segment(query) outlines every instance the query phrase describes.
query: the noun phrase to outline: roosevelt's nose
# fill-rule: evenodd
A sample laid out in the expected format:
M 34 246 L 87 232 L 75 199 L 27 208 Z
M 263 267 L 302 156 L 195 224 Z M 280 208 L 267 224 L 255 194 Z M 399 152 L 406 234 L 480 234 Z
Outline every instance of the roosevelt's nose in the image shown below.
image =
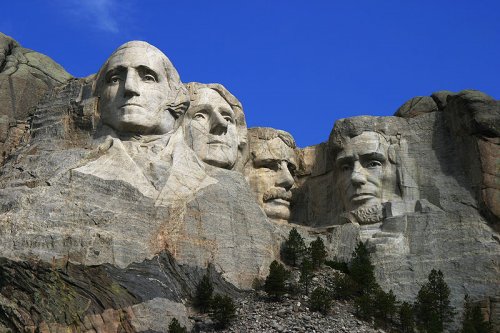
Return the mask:
M 292 187 L 294 183 L 294 179 L 288 167 L 288 163 L 285 161 L 281 161 L 279 165 L 279 166 L 276 177 L 276 185 L 280 187 L 282 187 L 288 190 Z
M 126 77 L 124 85 L 124 94 L 126 97 L 139 96 L 140 94 L 138 81 L 139 79 L 138 74 L 133 71 L 128 71 Z
M 366 184 L 367 180 L 365 172 L 365 170 L 362 166 L 357 160 L 354 164 L 353 169 L 351 176 L 351 182 L 356 185 L 360 186 Z
M 227 130 L 228 122 L 223 116 L 223 115 L 216 111 L 211 114 L 210 121 L 210 134 L 217 135 L 221 135 L 226 134 Z

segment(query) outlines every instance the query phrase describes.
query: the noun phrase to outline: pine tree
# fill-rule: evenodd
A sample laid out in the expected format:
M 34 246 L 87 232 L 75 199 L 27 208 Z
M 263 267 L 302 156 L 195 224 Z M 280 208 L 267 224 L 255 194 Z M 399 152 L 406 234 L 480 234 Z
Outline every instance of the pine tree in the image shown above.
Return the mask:
M 303 284 L 305 288 L 305 291 L 306 295 L 309 295 L 309 287 L 312 280 L 313 274 L 313 266 L 311 262 L 308 258 L 304 258 L 304 259 L 301 264 L 300 271 L 300 278 L 299 282 Z
M 315 241 L 311 242 L 309 250 L 310 251 L 313 268 L 316 269 L 320 268 L 323 263 L 325 260 L 327 254 L 325 246 L 322 239 L 319 236 Z
M 288 276 L 288 272 L 285 270 L 284 266 L 276 261 L 273 261 L 270 265 L 270 270 L 269 274 L 265 280 L 264 289 L 268 295 L 272 296 L 278 300 L 285 292 L 285 282 Z
M 374 297 L 374 316 L 378 324 L 382 326 L 387 327 L 388 322 L 393 320 L 395 314 L 397 309 L 397 304 L 396 297 L 391 289 L 388 293 L 387 293 L 379 287 L 374 291 L 373 299 Z
M 492 332 L 492 328 L 489 322 L 485 321 L 480 309 L 479 305 L 472 303 L 468 295 L 465 295 L 464 302 L 464 316 L 462 324 L 462 328 L 461 333 L 488 333 Z
M 199 312 L 205 313 L 209 310 L 213 292 L 214 289 L 210 278 L 207 272 L 203 277 L 197 286 L 196 291 L 195 300 L 195 306 L 201 311 Z
M 414 316 L 413 306 L 406 302 L 403 302 L 399 310 L 399 318 L 400 328 L 402 333 L 413 333 L 415 325 Z
M 447 324 L 451 322 L 453 318 L 454 312 L 449 300 L 450 292 L 449 288 L 444 280 L 443 273 L 434 269 L 433 269 L 428 277 L 428 282 L 422 286 L 417 296 L 417 299 L 415 305 L 415 313 L 418 330 L 429 333 L 438 333 L 443 331 Z
M 327 314 L 331 306 L 331 297 L 327 289 L 320 287 L 316 287 L 311 294 L 310 301 L 310 310 L 312 311 L 316 311 L 320 312 L 324 314 Z
M 224 295 L 216 294 L 213 298 L 211 306 L 212 309 L 210 313 L 210 317 L 216 322 L 218 327 L 223 328 L 221 329 L 228 327 L 231 322 L 236 318 L 236 309 L 233 301 L 230 296 Z
M 284 242 L 282 251 L 283 253 L 283 260 L 288 264 L 296 268 L 299 261 L 305 253 L 306 247 L 303 239 L 298 232 L 296 228 L 294 228 L 290 231 L 288 239 Z
M 168 327 L 168 332 L 171 333 L 187 333 L 187 329 L 183 326 L 180 325 L 179 321 L 175 318 L 173 318 Z
M 357 284 L 357 288 L 360 295 L 363 295 L 369 293 L 374 289 L 377 284 L 374 274 L 374 267 L 371 262 L 368 250 L 365 244 L 360 241 L 357 245 L 352 258 L 349 269 L 352 280 Z

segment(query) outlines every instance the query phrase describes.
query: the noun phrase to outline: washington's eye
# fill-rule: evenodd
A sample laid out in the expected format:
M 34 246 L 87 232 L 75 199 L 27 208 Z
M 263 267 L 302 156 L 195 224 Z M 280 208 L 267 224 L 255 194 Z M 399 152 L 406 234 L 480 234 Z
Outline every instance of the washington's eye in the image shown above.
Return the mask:
M 156 82 L 157 81 L 155 77 L 153 75 L 149 74 L 145 74 L 143 78 L 144 81 L 152 82 Z
M 232 117 L 228 116 L 224 116 L 224 118 L 227 122 L 231 122 L 232 124 L 233 120 Z
M 382 163 L 381 162 L 376 160 L 372 160 L 367 163 L 367 167 L 370 168 L 376 168 L 382 166 Z

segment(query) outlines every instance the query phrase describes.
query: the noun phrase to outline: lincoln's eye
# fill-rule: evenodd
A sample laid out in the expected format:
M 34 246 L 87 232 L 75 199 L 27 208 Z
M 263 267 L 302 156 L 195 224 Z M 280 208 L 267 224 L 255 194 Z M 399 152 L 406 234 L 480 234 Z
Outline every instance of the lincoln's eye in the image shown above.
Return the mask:
M 382 166 L 382 163 L 381 162 L 376 160 L 371 160 L 373 161 L 369 161 L 367 165 L 368 168 L 376 168 Z
M 340 169 L 342 170 L 340 171 L 347 172 L 348 172 L 352 170 L 352 169 L 351 165 L 347 164 L 343 164 Z

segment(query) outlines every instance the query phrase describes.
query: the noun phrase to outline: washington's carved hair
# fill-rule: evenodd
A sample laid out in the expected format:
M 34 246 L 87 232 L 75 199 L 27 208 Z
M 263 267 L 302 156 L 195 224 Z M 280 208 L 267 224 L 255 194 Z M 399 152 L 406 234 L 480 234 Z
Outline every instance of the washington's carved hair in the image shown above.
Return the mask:
M 110 59 L 118 52 L 124 49 L 137 47 L 149 49 L 156 53 L 160 56 L 167 79 L 170 90 L 168 96 L 168 103 L 166 103 L 166 108 L 176 119 L 186 112 L 189 105 L 189 98 L 188 93 L 181 81 L 178 72 L 165 54 L 160 50 L 154 46 L 144 41 L 131 41 L 122 45 L 115 50 L 106 61 L 100 69 L 96 76 L 93 89 L 93 94 L 98 97 L 106 78 L 106 73 L 108 69 Z

